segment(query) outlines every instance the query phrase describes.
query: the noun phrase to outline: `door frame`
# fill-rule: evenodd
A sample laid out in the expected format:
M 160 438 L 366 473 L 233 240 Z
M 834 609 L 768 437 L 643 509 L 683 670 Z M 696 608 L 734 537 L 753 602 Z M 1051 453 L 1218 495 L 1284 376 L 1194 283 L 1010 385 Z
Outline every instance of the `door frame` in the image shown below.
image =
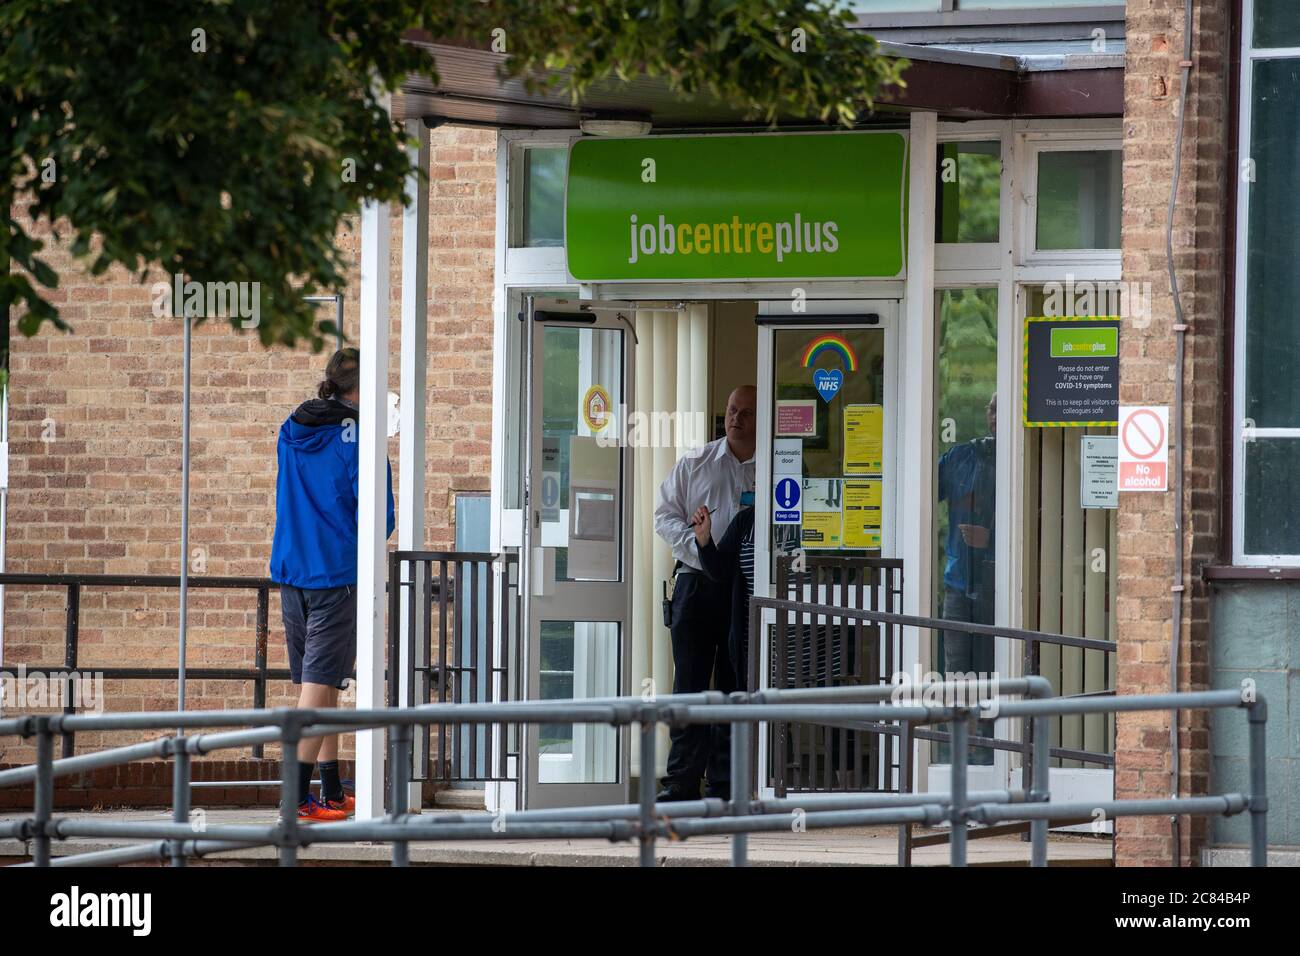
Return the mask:
M 757 386 L 755 497 L 755 595 L 772 596 L 771 514 L 772 462 L 774 436 L 771 409 L 774 396 L 775 331 L 820 328 L 812 319 L 821 314 L 830 317 L 876 314 L 880 316 L 878 324 L 862 324 L 862 328 L 879 329 L 884 335 L 885 374 L 884 397 L 886 408 L 883 432 L 882 554 L 888 557 L 903 555 L 901 514 L 904 508 L 916 506 L 915 491 L 901 488 L 903 448 L 899 438 L 900 373 L 903 361 L 902 322 L 903 297 L 808 300 L 797 314 L 790 299 L 758 301 L 758 316 L 765 321 L 759 325 L 756 378 Z M 766 784 L 769 778 L 768 741 L 770 725 L 762 723 L 758 732 L 757 788 L 761 800 L 774 798 L 774 789 Z M 765 608 L 758 623 L 762 631 L 776 622 L 774 612 Z M 759 670 L 761 676 L 769 673 L 770 663 L 765 640 Z M 919 668 L 919 661 L 900 661 L 910 672 Z M 839 328 L 847 323 L 830 320 L 824 328 Z M 810 793 L 805 796 L 811 802 L 828 795 Z M 904 640 L 902 652 L 906 655 L 912 646 Z M 773 321 L 788 316 L 789 322 Z
M 532 491 L 541 487 L 543 352 L 541 345 L 546 328 L 569 327 L 618 331 L 622 337 L 622 388 L 610 426 L 619 435 L 618 404 L 629 407 L 629 396 L 634 395 L 634 338 L 629 327 L 609 312 L 585 312 L 572 300 L 563 305 L 526 295 L 525 300 L 523 339 L 526 345 L 523 422 L 525 447 L 522 534 L 524 612 L 523 699 L 538 699 L 540 679 L 540 623 L 553 601 L 553 618 L 576 623 L 613 622 L 618 626 L 617 652 L 618 696 L 630 694 L 631 664 L 629 633 L 631 605 L 634 476 L 625 442 L 619 442 L 620 573 L 617 581 L 555 581 L 555 548 L 544 545 L 539 536 L 541 504 Z M 523 730 L 519 779 L 522 786 L 521 804 L 524 809 L 626 803 L 630 781 L 630 726 L 618 726 L 613 783 L 541 783 L 538 747 L 540 724 L 530 724 Z M 583 315 L 583 319 L 573 323 L 535 320 L 535 313 L 542 309 L 551 314 Z

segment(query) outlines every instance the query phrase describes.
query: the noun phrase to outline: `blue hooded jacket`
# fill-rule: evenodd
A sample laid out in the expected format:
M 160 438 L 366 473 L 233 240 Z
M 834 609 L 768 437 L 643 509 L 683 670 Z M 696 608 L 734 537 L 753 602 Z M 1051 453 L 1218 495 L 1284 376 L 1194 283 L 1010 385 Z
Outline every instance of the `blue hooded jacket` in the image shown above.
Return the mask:
M 357 584 L 358 497 L 359 457 L 356 410 L 334 399 L 313 399 L 300 406 L 280 427 L 277 451 L 278 465 L 275 527 L 269 572 L 273 581 L 306 589 L 324 589 Z M 390 462 L 387 471 L 387 533 L 390 537 L 396 523 Z

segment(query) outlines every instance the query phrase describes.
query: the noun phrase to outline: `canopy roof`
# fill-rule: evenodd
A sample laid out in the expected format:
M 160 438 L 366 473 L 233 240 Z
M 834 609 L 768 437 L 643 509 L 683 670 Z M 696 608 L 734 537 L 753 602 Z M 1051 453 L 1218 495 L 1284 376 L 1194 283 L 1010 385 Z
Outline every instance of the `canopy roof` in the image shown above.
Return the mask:
M 882 53 L 912 62 L 904 74 L 906 89 L 892 89 L 879 99 L 874 115 L 863 117 L 863 124 L 898 122 L 900 111 L 923 110 L 958 119 L 1122 116 L 1124 53 L 1112 43 L 1105 54 L 1094 54 L 1085 43 L 1012 42 L 937 44 L 881 42 Z M 405 39 L 426 49 L 435 60 L 441 81 L 437 86 L 426 76 L 410 76 L 393 107 L 396 117 L 514 128 L 575 128 L 584 117 L 648 119 L 657 130 L 763 127 L 767 124 L 749 119 L 733 105 L 705 97 L 684 98 L 669 90 L 663 78 L 640 76 L 626 82 L 607 81 L 591 88 L 577 107 L 561 90 L 530 94 L 519 79 L 501 80 L 496 72 L 506 55 L 433 41 L 427 34 L 411 33 Z M 816 118 L 787 115 L 778 119 L 783 126 L 822 125 Z

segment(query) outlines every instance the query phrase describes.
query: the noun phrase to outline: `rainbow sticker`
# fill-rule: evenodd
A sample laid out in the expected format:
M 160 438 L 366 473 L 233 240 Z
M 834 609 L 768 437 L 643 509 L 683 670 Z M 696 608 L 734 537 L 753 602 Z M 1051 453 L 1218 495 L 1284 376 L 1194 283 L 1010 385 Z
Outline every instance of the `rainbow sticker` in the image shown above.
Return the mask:
M 802 358 L 802 366 L 806 368 L 812 367 L 823 353 L 829 352 L 839 355 L 846 371 L 852 372 L 857 370 L 857 356 L 848 341 L 841 336 L 832 334 L 817 336 L 806 348 Z

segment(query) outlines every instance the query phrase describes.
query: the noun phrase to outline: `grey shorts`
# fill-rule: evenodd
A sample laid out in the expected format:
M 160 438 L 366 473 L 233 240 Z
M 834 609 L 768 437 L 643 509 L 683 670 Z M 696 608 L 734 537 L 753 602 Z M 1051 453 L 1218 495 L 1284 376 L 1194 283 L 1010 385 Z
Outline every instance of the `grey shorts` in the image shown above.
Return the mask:
M 343 688 L 354 670 L 356 655 L 356 626 L 357 598 L 355 585 L 326 589 L 303 589 L 281 583 L 282 613 L 292 682 L 296 684 L 307 683 Z

